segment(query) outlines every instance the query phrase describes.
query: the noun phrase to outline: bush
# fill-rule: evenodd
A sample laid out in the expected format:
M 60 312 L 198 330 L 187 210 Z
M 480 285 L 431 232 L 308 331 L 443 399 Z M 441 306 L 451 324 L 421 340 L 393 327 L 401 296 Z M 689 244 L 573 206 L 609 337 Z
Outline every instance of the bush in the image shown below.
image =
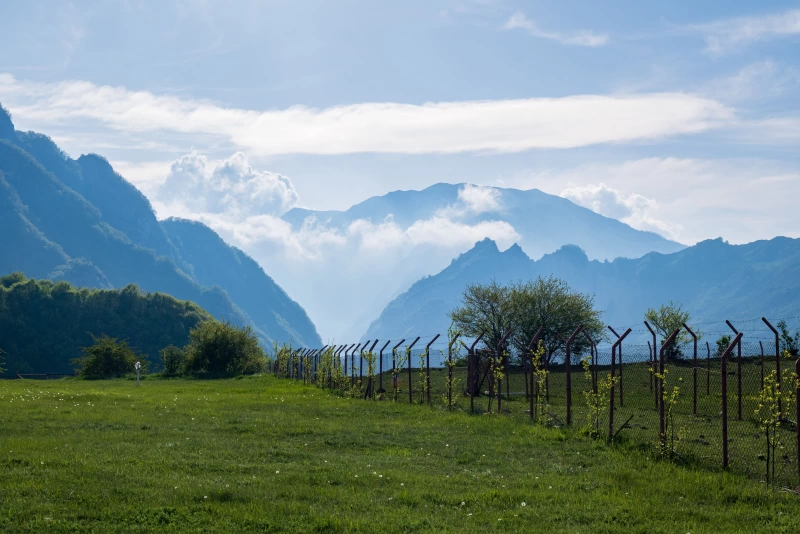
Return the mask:
M 258 342 L 257 337 L 250 327 L 235 327 L 228 322 L 206 321 L 201 323 L 190 331 L 190 342 L 184 349 L 186 358 L 186 370 L 191 373 L 216 375 L 223 374 L 244 374 L 262 372 L 266 361 L 264 353 Z
M 107 378 L 118 377 L 135 371 L 135 365 L 137 361 L 141 362 L 142 373 L 146 372 L 147 361 L 141 355 L 137 355 L 128 345 L 126 341 L 104 335 L 100 337 L 91 336 L 95 343 L 91 346 L 80 349 L 86 356 L 72 360 L 73 364 L 77 366 L 79 375 L 84 378 Z
M 173 345 L 169 345 L 160 351 L 160 355 L 163 367 L 163 374 L 166 376 L 175 376 L 184 373 L 186 360 L 185 353 L 181 348 Z

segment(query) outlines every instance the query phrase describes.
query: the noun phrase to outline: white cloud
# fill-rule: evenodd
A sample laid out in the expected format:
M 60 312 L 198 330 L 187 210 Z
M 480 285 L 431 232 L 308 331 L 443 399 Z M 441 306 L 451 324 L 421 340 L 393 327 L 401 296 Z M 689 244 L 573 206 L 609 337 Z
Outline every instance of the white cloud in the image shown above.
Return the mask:
M 280 174 L 256 170 L 251 167 L 246 156 L 239 151 L 227 159 L 216 161 L 209 161 L 205 155 L 192 151 L 172 163 L 170 171 L 157 194 L 160 199 L 180 203 L 195 212 L 226 213 L 243 216 L 258 215 L 280 215 L 296 205 L 299 197 L 290 179 Z
M 759 16 L 741 17 L 716 21 L 708 24 L 692 26 L 690 29 L 704 33 L 708 52 L 715 55 L 723 54 L 733 49 L 750 43 L 787 36 L 800 35 L 800 9 L 794 9 L 779 13 Z
M 619 220 L 637 229 L 653 231 L 671 239 L 676 239 L 677 233 L 682 227 L 680 225 L 657 219 L 652 214 L 652 210 L 658 205 L 655 200 L 636 193 L 623 193 L 602 183 L 570 187 L 561 191 L 560 196 L 567 198 L 602 215 Z
M 670 136 L 699 133 L 728 123 L 733 117 L 733 111 L 714 99 L 683 93 L 660 93 L 617 95 L 582 95 L 565 97 L 431 103 L 419 105 L 395 103 L 364 103 L 319 109 L 295 106 L 282 110 L 259 111 L 224 107 L 208 101 L 186 99 L 77 81 L 46 83 L 20 81 L 8 74 L 0 74 L 0 99 L 23 127 L 46 130 L 59 125 L 83 130 L 89 125 L 100 139 L 109 132 L 148 133 L 153 137 L 184 136 L 187 141 L 202 136 L 243 149 L 254 155 L 268 155 L 302 153 L 328 155 L 372 152 L 418 154 L 480 151 L 515 152 L 533 149 L 561 149 L 600 144 L 662 139 Z
M 469 184 L 465 184 L 458 192 L 458 198 L 474 214 L 496 211 L 500 209 L 500 191 L 492 187 L 480 186 Z
M 534 21 L 530 19 L 522 12 L 516 12 L 508 19 L 503 28 L 507 30 L 516 29 L 522 29 L 527 31 L 531 35 L 535 37 L 551 40 L 567 45 L 590 47 L 596 47 L 603 46 L 608 43 L 609 38 L 607 34 L 600 34 L 585 30 L 566 33 L 560 32 L 546 31 L 540 28 Z
M 800 193 L 800 167 L 796 163 L 744 158 L 713 160 L 681 158 L 644 158 L 617 163 L 580 165 L 572 168 L 524 173 L 505 181 L 508 186 L 527 188 L 535 187 L 553 194 L 570 194 L 573 199 L 601 213 L 618 216 L 635 228 L 654 231 L 688 245 L 704 239 L 723 237 L 734 243 L 745 243 L 778 235 L 800 237 L 800 212 L 795 208 L 796 199 Z

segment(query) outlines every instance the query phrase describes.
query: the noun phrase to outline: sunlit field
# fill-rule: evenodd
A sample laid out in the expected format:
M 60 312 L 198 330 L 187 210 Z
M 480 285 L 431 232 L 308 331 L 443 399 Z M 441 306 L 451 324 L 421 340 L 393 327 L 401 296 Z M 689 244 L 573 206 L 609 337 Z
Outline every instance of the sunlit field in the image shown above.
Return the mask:
M 772 489 L 738 474 L 683 466 L 657 459 L 632 442 L 609 447 L 574 431 L 531 424 L 519 408 L 505 415 L 470 415 L 460 410 L 449 414 L 439 402 L 433 407 L 344 398 L 287 380 L 263 376 L 229 380 L 144 380 L 138 388 L 133 380 L 0 381 L 0 530 L 7 532 L 470 532 L 800 532 L 800 499 L 793 493 Z

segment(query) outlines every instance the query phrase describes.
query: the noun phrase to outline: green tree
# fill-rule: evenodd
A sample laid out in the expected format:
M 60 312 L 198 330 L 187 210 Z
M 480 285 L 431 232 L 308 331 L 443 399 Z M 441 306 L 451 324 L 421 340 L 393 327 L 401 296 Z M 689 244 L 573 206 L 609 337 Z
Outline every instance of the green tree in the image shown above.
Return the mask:
M 134 366 L 137 361 L 141 362 L 143 372 L 146 372 L 147 360 L 137 354 L 131 349 L 126 341 L 104 335 L 98 337 L 92 336 L 95 344 L 81 349 L 84 354 L 81 358 L 72 359 L 77 368 L 79 375 L 84 378 L 110 378 L 117 377 L 134 372 Z
M 716 341 L 716 356 L 721 357 L 725 351 L 732 341 L 732 336 L 728 334 L 722 334 Z
M 493 350 L 512 327 L 512 311 L 509 287 L 501 285 L 494 280 L 488 284 L 477 283 L 468 285 L 463 294 L 461 306 L 451 311 L 449 315 L 455 328 L 467 337 L 474 338 L 484 333 L 483 341 Z
M 542 340 L 545 351 L 545 359 L 549 362 L 554 355 L 566 353 L 566 339 L 581 325 L 597 344 L 606 336 L 602 318 L 602 311 L 595 309 L 593 296 L 575 291 L 563 280 L 551 276 L 546 278 L 539 277 L 534 281 L 519 282 L 510 287 L 509 294 L 511 315 L 514 332 L 514 344 L 519 352 L 527 352 L 529 343 L 540 327 L 543 327 Z M 579 355 L 589 349 L 589 343 L 584 335 L 580 334 L 574 340 L 571 346 L 575 361 L 580 360 Z
M 661 338 L 662 345 L 671 334 L 677 329 L 678 333 L 674 341 L 668 348 L 665 354 L 666 359 L 672 361 L 680 357 L 682 353 L 681 349 L 681 345 L 689 342 L 692 338 L 685 329 L 683 325 L 690 323 L 690 315 L 688 311 L 683 310 L 681 304 L 670 301 L 668 304 L 660 306 L 658 309 L 650 308 L 645 312 L 645 318 Z M 691 328 L 698 337 L 698 340 L 703 334 L 695 328 Z
M 175 376 L 185 372 L 185 352 L 180 348 L 174 345 L 169 345 L 160 351 L 160 355 L 162 363 L 163 374 L 167 376 Z
M 223 374 L 243 374 L 261 372 L 266 364 L 265 354 L 259 344 L 257 336 L 249 326 L 243 327 L 235 327 L 228 322 L 206 321 L 201 323 L 191 330 L 189 334 L 189 342 L 184 349 L 186 356 L 186 368 L 189 373 L 218 375 Z
M 793 337 L 788 329 L 787 324 L 785 320 L 782 320 L 777 323 L 777 327 L 780 332 L 780 348 L 781 352 L 786 351 L 793 357 L 797 357 L 800 347 L 800 331 L 796 332 Z

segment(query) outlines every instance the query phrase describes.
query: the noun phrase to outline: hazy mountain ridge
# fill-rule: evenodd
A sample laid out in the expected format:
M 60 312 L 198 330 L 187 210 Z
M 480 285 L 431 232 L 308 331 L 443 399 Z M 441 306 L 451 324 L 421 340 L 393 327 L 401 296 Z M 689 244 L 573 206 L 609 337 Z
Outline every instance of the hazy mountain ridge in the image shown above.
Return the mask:
M 0 107 L 0 208 L 4 231 L 0 235 L 0 244 L 6 252 L 0 260 L 1 272 L 23 271 L 27 276 L 69 281 L 77 285 L 109 289 L 135 283 L 147 291 L 160 291 L 180 299 L 193 301 L 218 318 L 242 325 L 251 324 L 264 342 L 278 341 L 306 345 L 319 345 L 321 341 L 314 326 L 299 306 L 262 271 L 248 270 L 247 278 L 254 286 L 248 300 L 240 307 L 227 290 L 241 297 L 240 271 L 230 271 L 227 276 L 217 276 L 211 281 L 200 281 L 193 271 L 213 269 L 210 264 L 226 261 L 226 256 L 194 253 L 192 265 L 183 258 L 157 219 L 146 197 L 114 171 L 104 158 L 92 154 L 73 161 L 45 135 L 14 131 L 10 116 Z M 220 252 L 219 237 L 209 229 L 205 234 L 209 246 Z M 252 299 L 260 297 L 262 310 L 253 311 Z M 292 310 L 291 316 L 281 316 L 279 310 Z M 227 262 L 230 269 L 242 264 Z
M 502 253 L 491 240 L 481 241 L 437 275 L 423 278 L 390 303 L 364 334 L 364 338 L 394 339 L 421 332 L 445 332 L 450 323 L 446 313 L 457 306 L 466 284 L 494 280 L 504 283 L 551 275 L 565 279 L 574 289 L 595 295 L 596 306 L 604 311 L 604 321 L 615 325 L 639 323 L 646 308 L 660 305 L 672 300 L 683 303 L 696 321 L 745 318 L 763 315 L 774 317 L 795 316 L 800 305 L 800 239 L 779 237 L 742 245 L 731 245 L 719 239 L 704 241 L 673 254 L 651 253 L 637 259 L 617 259 L 612 262 L 591 261 L 579 247 L 567 246 L 534 262 L 513 246 Z
M 473 210 L 465 206 L 459 191 L 469 184 L 454 184 L 438 183 L 419 191 L 395 191 L 382 196 L 372 197 L 344 211 L 317 211 L 296 207 L 281 217 L 297 230 L 309 216 L 333 228 L 345 228 L 354 221 L 362 219 L 376 223 L 384 221 L 388 217 L 403 230 L 418 221 L 442 215 L 451 217 L 456 213 L 455 219 L 468 224 L 491 221 L 508 222 L 522 238 L 517 242 L 530 257 L 539 257 L 569 243 L 579 245 L 592 259 L 636 258 L 652 251 L 668 253 L 683 249 L 684 245 L 669 240 L 653 232 L 637 230 L 615 219 L 608 218 L 559 196 L 547 194 L 537 189 L 525 190 L 506 188 L 489 188 L 496 196 L 496 205 Z

